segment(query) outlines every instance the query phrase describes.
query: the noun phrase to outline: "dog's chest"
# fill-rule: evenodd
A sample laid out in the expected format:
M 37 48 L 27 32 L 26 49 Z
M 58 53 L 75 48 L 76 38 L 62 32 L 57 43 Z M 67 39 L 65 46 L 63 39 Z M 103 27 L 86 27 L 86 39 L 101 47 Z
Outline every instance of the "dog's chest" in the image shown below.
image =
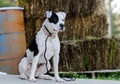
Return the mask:
M 55 46 L 56 48 L 55 44 L 57 44 L 53 41 L 55 40 L 52 40 L 48 39 L 47 44 L 46 48 L 45 46 L 46 53 L 46 57 L 48 60 L 52 57 L 50 56 L 53 56 L 55 52 Z
M 45 63 L 46 62 L 45 58 L 45 56 L 47 60 L 49 60 L 54 56 L 55 56 L 56 53 L 59 54 L 60 48 L 59 38 L 58 40 L 57 38 L 55 39 L 47 38 L 49 39 L 45 42 L 44 45 L 43 51 L 39 59 L 39 63 Z M 46 43 L 47 46 L 45 48 L 45 43 Z M 45 53 L 45 51 L 46 51 L 46 52 Z

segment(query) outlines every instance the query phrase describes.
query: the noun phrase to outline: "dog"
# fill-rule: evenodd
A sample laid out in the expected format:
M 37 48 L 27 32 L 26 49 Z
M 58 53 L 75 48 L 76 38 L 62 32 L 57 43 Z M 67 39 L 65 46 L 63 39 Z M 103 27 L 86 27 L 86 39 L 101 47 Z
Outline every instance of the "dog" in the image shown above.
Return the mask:
M 36 81 L 36 77 L 41 78 L 39 79 L 55 80 L 59 82 L 64 81 L 64 80 L 59 77 L 58 68 L 59 60 L 60 46 L 60 42 L 58 36 L 58 32 L 66 30 L 65 29 L 65 25 L 64 27 L 65 22 L 66 14 L 65 12 L 58 12 L 46 11 L 46 18 L 42 25 L 41 29 L 40 30 L 36 35 L 34 39 L 32 40 L 31 44 L 27 50 L 26 51 L 25 55 L 21 60 L 19 64 L 19 68 L 20 78 L 23 79 L 28 79 L 32 81 Z M 52 57 L 53 61 L 54 73 L 55 78 L 49 75 L 44 74 L 51 69 L 51 66 L 49 61 Z

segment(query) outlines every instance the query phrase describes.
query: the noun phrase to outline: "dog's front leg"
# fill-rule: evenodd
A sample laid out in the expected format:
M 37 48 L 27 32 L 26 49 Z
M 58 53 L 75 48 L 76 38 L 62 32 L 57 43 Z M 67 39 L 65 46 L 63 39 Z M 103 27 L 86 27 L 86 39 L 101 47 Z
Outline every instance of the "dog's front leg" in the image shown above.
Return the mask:
M 59 54 L 58 54 L 54 56 L 53 59 L 54 71 L 54 73 L 56 81 L 60 82 L 65 81 L 59 77 L 58 70 L 59 57 Z
M 31 72 L 30 70 L 30 75 L 29 79 L 32 81 L 36 81 L 35 76 L 35 72 L 36 70 L 39 57 L 39 55 L 38 55 L 34 57 L 32 61 Z

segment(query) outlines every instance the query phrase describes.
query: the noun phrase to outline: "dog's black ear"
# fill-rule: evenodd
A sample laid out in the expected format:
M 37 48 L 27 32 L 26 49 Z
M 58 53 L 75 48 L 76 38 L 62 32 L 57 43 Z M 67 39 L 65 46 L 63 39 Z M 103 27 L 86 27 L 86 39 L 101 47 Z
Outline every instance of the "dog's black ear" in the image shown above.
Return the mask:
M 49 18 L 52 16 L 52 11 L 46 11 L 46 17 Z

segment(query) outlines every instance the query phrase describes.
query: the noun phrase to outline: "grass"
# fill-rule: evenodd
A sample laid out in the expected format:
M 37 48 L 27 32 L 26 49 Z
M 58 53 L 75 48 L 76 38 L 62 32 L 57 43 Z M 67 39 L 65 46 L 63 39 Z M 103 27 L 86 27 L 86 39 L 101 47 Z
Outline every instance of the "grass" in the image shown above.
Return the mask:
M 112 80 L 119 80 L 120 82 L 120 73 L 119 72 L 115 72 L 113 73 L 105 73 L 97 74 L 97 79 Z
M 116 80 L 120 81 L 120 73 L 118 72 L 115 72 L 111 73 L 96 73 L 96 79 L 105 80 Z M 60 77 L 65 77 L 69 78 L 70 77 L 74 77 L 80 79 L 78 78 L 83 79 L 92 79 L 92 75 L 90 74 L 82 74 L 73 73 L 69 74 L 60 74 Z

